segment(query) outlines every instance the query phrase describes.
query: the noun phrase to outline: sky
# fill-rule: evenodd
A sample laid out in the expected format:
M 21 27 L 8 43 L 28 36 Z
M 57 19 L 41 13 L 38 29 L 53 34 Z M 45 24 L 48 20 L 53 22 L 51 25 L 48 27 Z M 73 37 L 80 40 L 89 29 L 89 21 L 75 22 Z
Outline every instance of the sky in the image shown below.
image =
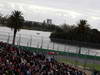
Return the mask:
M 94 28 L 96 28 L 100 30 L 100 0 L 0 0 L 0 13 L 4 15 L 10 15 L 13 10 L 17 10 L 22 11 L 23 15 L 24 16 L 26 20 L 37 21 L 42 22 L 48 18 L 48 19 L 52 19 L 52 21 L 54 24 L 58 24 L 60 25 L 65 23 L 70 24 L 76 24 L 78 23 L 80 19 L 84 19 L 88 20 L 88 22 L 91 26 L 89 27 Z

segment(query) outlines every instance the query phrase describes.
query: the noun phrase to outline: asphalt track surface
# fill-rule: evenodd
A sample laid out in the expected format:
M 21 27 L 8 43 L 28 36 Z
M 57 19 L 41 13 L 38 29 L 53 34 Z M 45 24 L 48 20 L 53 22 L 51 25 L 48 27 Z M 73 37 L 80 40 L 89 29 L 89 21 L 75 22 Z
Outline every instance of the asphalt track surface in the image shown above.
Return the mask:
M 96 64 L 100 65 L 100 60 L 93 59 L 85 58 L 81 58 L 77 56 L 73 57 L 75 56 L 66 56 L 68 55 L 64 56 L 59 55 L 54 57 L 57 59 L 67 59 L 72 61 L 79 62 L 83 64 Z

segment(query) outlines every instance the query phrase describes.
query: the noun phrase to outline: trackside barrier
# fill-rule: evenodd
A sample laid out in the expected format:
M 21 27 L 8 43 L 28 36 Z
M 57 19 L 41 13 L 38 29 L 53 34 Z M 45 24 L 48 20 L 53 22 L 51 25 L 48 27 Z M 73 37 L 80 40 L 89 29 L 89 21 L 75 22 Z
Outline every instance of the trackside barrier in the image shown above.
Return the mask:
M 81 58 L 92 59 L 100 60 L 100 56 L 95 56 L 89 55 L 79 54 L 67 52 L 61 51 L 52 50 L 48 49 L 36 48 L 23 46 L 17 46 L 17 47 L 22 49 L 25 50 L 36 52 L 56 52 L 57 55 L 64 55 L 62 56 L 66 55 L 73 56 L 73 57 L 77 57 L 77 56 Z
M 76 63 L 81 61 L 81 63 L 85 64 L 85 67 L 87 63 L 95 64 L 98 63 L 100 64 L 100 52 L 98 48 L 98 50 L 81 47 L 80 50 L 78 46 L 74 46 L 65 44 L 61 44 L 55 43 L 50 41 L 50 39 L 44 38 L 41 39 L 41 37 L 36 37 L 30 36 L 32 37 L 25 35 L 26 36 L 22 35 L 17 36 L 19 35 L 16 36 L 16 42 L 15 40 L 16 47 L 21 48 L 19 49 L 26 50 L 36 52 L 40 52 L 41 54 L 41 52 L 45 54 L 47 54 L 49 52 L 55 52 L 55 56 L 59 59 L 59 58 L 63 59 L 62 58 L 73 60 L 76 62 Z M 0 33 L 0 41 L 6 42 L 10 44 L 12 43 L 13 35 L 12 35 L 9 33 L 6 34 Z M 93 69 L 94 67 L 96 65 L 93 65 Z M 82 59 L 85 59 L 83 60 L 81 60 Z M 71 42 L 70 40 L 69 42 Z M 92 53 L 94 54 L 91 54 Z

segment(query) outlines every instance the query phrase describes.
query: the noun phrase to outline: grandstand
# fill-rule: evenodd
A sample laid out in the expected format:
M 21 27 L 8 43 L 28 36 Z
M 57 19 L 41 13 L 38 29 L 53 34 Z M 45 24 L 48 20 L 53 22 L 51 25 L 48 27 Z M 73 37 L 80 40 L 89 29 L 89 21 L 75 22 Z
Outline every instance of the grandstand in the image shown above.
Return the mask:
M 19 46 L 14 46 L 10 44 L 2 42 L 0 42 L 0 75 L 86 75 L 84 74 L 86 73 L 81 70 L 71 65 L 66 64 L 62 63 L 60 63 L 56 60 L 54 56 L 52 57 L 48 55 L 52 55 L 52 53 L 50 54 L 51 53 L 47 54 L 45 53 L 44 55 L 43 52 L 29 51 L 25 49 L 27 48 L 17 47 Z
M 1 34 L 0 40 L 4 42 L 0 42 L 0 66 L 1 70 L 0 71 L 0 75 L 4 74 L 7 75 L 7 74 L 14 75 L 85 75 L 91 75 L 91 72 L 95 73 L 99 73 L 100 69 L 100 56 L 90 55 L 89 50 L 87 50 L 87 54 L 78 54 L 77 51 L 80 48 L 75 48 L 70 47 L 70 49 L 66 48 L 67 47 L 63 45 L 59 45 L 52 43 L 49 42 L 48 39 L 42 38 L 42 39 L 35 36 L 34 40 L 33 37 L 24 37 L 24 35 L 17 35 L 16 40 L 16 45 L 11 45 L 12 41 L 12 35 L 8 33 L 5 34 L 1 33 L 0 36 Z M 33 71 L 32 67 L 29 67 L 27 70 L 27 64 L 32 66 L 37 67 L 37 65 L 38 65 L 45 66 L 49 66 L 41 63 L 48 63 L 49 65 L 50 70 L 49 71 L 47 70 L 44 71 L 42 66 L 42 69 L 37 72 Z M 32 60 L 33 62 L 32 64 L 35 63 L 35 61 L 33 61 L 36 60 L 38 61 L 36 63 L 40 63 L 36 65 L 32 65 L 31 64 Z M 26 68 L 24 72 L 22 72 L 23 63 L 24 63 L 24 68 Z M 56 68 L 54 67 L 56 66 L 60 67 L 59 66 L 59 64 L 61 68 Z M 44 60 L 41 60 L 41 57 L 44 57 Z M 49 74 L 52 70 L 53 74 Z M 71 50 L 75 49 L 74 52 Z M 53 63 L 52 63 L 51 59 L 52 60 L 53 58 Z M 31 57 L 36 57 L 34 59 Z M 25 73 L 27 72 L 31 74 L 29 74 Z M 75 73 L 76 74 L 71 74 L 71 73 Z M 16 71 L 16 67 L 18 67 L 17 69 Z M 81 71 L 81 74 L 77 74 L 80 73 Z M 37 56 L 38 58 L 38 60 L 37 60 Z M 58 71 L 62 70 L 61 71 L 61 72 Z M 40 69 L 40 67 L 38 66 L 39 68 Z M 65 70 L 62 69 L 64 68 Z M 31 72 L 28 71 L 30 70 Z M 45 72 L 46 74 L 43 73 Z M 20 67 L 21 65 L 22 67 Z M 56 71 L 57 69 L 57 73 Z M 21 71 L 19 72 L 17 71 Z M 16 73 L 18 72 L 18 74 Z M 84 49 L 85 51 L 85 48 Z M 95 55 L 95 52 L 94 53 Z M 39 55 L 39 58 L 38 56 Z M 18 65 L 15 65 L 16 64 Z M 51 66 L 52 65 L 54 66 Z M 61 66 L 62 65 L 64 66 Z M 68 67 L 65 67 L 66 66 Z M 93 72 L 94 71 L 96 72 Z M 88 74 L 87 73 L 88 71 Z

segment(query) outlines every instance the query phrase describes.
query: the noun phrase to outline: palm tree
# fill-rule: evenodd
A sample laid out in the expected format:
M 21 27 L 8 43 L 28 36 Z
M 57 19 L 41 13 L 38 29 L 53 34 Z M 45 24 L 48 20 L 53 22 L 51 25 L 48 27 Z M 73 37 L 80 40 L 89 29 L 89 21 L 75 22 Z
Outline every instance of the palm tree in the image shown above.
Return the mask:
M 89 25 L 88 23 L 87 25 L 87 20 L 82 20 L 84 19 L 80 20 L 79 25 L 78 23 L 78 28 L 79 32 L 84 32 L 88 30 L 89 28 L 90 30 Z
M 14 45 L 15 44 L 15 40 L 17 31 L 19 31 L 23 26 L 24 21 L 24 17 L 22 15 L 21 11 L 14 10 L 13 12 L 12 10 L 12 14 L 8 17 L 7 26 L 14 30 L 13 39 L 13 40 L 12 44 Z
M 84 19 L 80 20 L 80 21 L 77 28 L 78 30 L 79 35 L 78 33 L 80 41 L 86 41 L 85 37 L 88 36 L 84 34 L 87 33 L 90 29 L 89 24 L 87 24 L 87 20 L 82 20 Z M 79 52 L 77 53 L 81 54 L 81 43 L 79 46 Z

